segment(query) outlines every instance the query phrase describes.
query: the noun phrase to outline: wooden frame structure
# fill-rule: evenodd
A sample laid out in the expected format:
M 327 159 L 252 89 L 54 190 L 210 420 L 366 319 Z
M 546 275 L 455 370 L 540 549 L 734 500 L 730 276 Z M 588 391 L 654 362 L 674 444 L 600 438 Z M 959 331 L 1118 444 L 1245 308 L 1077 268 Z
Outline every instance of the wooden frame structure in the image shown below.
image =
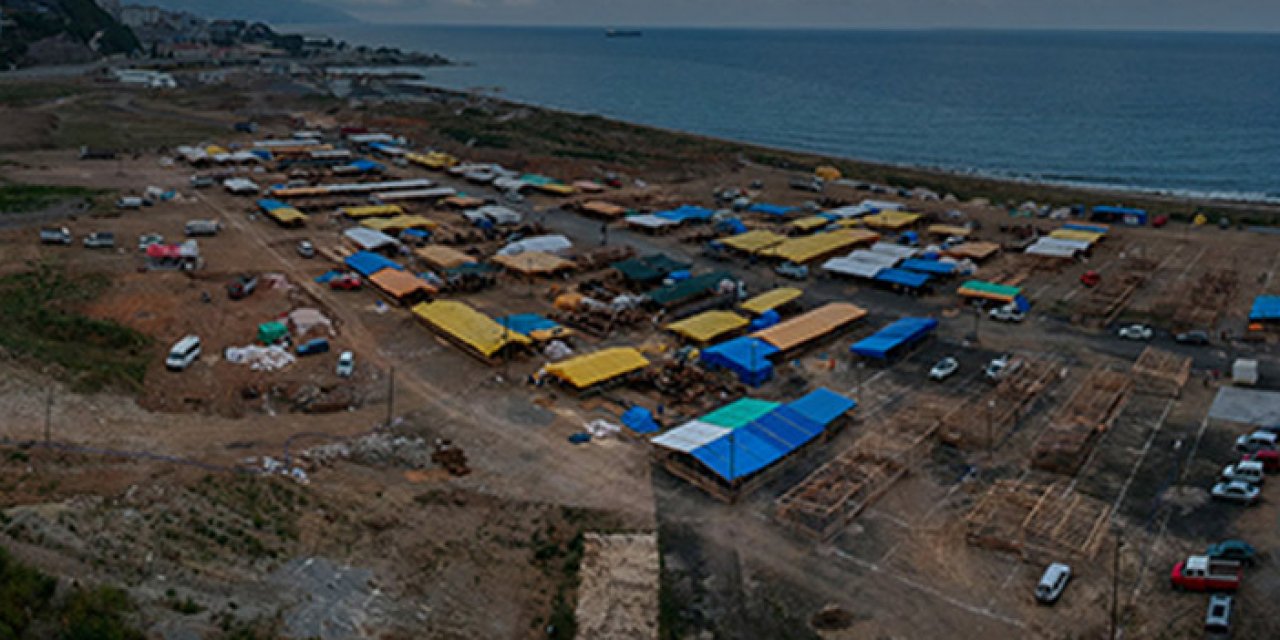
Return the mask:
M 826 541 L 887 492 L 894 484 L 927 456 L 932 436 L 937 432 L 944 409 L 937 404 L 926 402 L 901 409 L 892 416 L 876 423 L 881 429 L 867 432 L 852 446 L 793 486 L 776 501 L 776 517 L 796 531 L 815 539 Z
M 1175 398 L 1180 396 L 1181 391 L 1189 379 L 1193 358 L 1180 356 L 1174 353 L 1147 346 L 1131 367 L 1135 385 L 1135 392 Z
M 966 541 L 971 545 L 999 549 L 1015 553 L 1026 560 L 1040 560 L 1046 557 L 1060 557 L 1066 553 L 1085 559 L 1093 558 L 1102 542 L 1111 510 L 1105 503 L 1066 488 L 1060 483 L 1045 485 L 1025 483 L 1014 480 L 1002 480 L 996 482 L 964 517 Z
M 1118 275 L 1104 277 L 1100 283 L 1089 291 L 1077 315 L 1077 321 L 1082 324 L 1109 325 L 1127 308 L 1137 291 L 1147 283 L 1158 266 L 1155 262 L 1145 258 L 1129 257 L 1110 272 Z
M 938 434 L 944 443 L 963 448 L 991 448 L 995 441 L 1009 433 L 1039 396 L 1052 384 L 1058 369 L 1058 362 L 1045 359 L 1018 358 L 1011 365 L 1011 372 L 1000 383 L 987 393 L 970 399 L 943 417 Z
M 1232 269 L 1210 269 L 1201 274 L 1190 291 L 1174 289 L 1161 303 L 1159 311 L 1172 319 L 1172 329 L 1177 330 L 1192 330 L 1196 329 L 1211 331 L 1215 328 L 1223 310 L 1230 306 L 1238 287 L 1238 273 Z
M 1068 401 L 1062 405 L 1051 421 L 1049 426 L 1037 440 L 1031 453 L 1031 467 L 1072 476 L 1083 463 L 1100 435 L 1108 429 L 1124 408 L 1133 389 L 1133 382 L 1128 374 L 1100 368 L 1093 371 L 1084 379 Z

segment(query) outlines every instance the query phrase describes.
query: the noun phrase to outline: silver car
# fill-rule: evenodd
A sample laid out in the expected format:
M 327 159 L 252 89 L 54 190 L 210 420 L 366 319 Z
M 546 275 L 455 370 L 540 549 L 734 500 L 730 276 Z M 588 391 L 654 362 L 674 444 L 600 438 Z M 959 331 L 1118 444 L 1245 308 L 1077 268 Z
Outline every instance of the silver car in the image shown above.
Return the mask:
M 1233 607 L 1233 597 L 1223 594 L 1212 594 L 1210 598 L 1205 620 L 1205 628 L 1206 632 L 1220 636 L 1224 636 L 1230 633 L 1231 627 L 1231 618 Z
M 1072 575 L 1071 566 L 1061 563 L 1052 563 L 1047 567 L 1038 584 L 1035 591 L 1035 599 L 1042 604 L 1054 604 L 1060 598 Z
M 944 380 L 957 372 L 960 366 L 958 360 L 953 357 L 945 357 L 936 363 L 930 371 L 929 376 L 930 380 L 940 381 Z
M 1252 505 L 1256 503 L 1260 495 L 1260 491 L 1258 487 L 1242 481 L 1236 480 L 1216 483 L 1210 492 L 1214 499 L 1229 502 L 1234 502 L 1245 505 Z

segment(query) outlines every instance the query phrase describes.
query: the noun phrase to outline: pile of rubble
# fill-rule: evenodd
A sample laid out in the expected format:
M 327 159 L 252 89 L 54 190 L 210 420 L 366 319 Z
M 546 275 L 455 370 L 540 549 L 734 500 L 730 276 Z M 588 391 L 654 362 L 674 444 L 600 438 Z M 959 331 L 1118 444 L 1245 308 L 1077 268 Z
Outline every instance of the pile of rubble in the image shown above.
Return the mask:
M 433 464 L 433 451 L 424 438 L 380 432 L 347 441 L 316 446 L 300 453 L 298 457 L 316 467 L 329 465 L 340 460 L 347 460 L 365 465 L 415 469 L 425 469 Z
M 224 352 L 224 359 L 233 364 L 248 364 L 253 371 L 276 371 L 284 368 L 294 363 L 297 359 L 284 348 L 279 346 L 268 346 L 250 345 L 243 347 L 228 347 Z

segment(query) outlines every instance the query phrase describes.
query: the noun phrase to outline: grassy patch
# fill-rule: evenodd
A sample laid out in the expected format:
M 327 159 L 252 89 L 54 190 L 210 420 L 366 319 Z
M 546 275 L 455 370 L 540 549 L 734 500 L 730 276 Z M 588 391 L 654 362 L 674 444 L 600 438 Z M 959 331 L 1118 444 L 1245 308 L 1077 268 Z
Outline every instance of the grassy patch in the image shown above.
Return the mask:
M 0 184 L 0 214 L 24 213 L 43 209 L 65 200 L 76 198 L 94 198 L 99 192 L 94 190 L 78 187 L 17 184 Z
M 28 106 L 69 96 L 80 92 L 76 87 L 66 84 L 38 82 L 6 82 L 0 85 L 0 105 L 14 107 Z
M 78 312 L 77 307 L 95 296 L 109 284 L 105 276 L 69 276 L 62 271 L 46 265 L 41 265 L 31 271 L 0 278 L 0 316 L 5 319 L 0 325 L 0 347 L 19 357 L 40 365 L 53 365 L 53 373 L 72 383 L 77 391 L 94 391 L 110 387 L 140 388 L 145 373 L 149 352 L 150 338 L 114 322 L 90 318 Z
M 83 588 L 78 586 L 61 598 L 57 598 L 57 580 L 14 560 L 4 548 L 0 547 L 0 638 L 58 638 L 64 640 L 140 640 L 144 637 L 124 619 L 134 608 L 124 591 L 110 587 Z

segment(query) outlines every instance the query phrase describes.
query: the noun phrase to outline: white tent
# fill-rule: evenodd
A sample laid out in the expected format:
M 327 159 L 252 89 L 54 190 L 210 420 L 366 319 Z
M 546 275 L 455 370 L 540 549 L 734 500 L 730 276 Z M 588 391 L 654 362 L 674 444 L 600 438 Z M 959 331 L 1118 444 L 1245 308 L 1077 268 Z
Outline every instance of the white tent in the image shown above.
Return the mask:
M 676 221 L 660 217 L 655 215 L 646 214 L 626 217 L 625 219 L 627 225 L 653 229 L 678 225 Z
M 383 202 L 388 202 L 414 200 L 432 200 L 444 198 L 452 196 L 456 194 L 456 190 L 448 187 L 436 187 L 434 188 L 407 190 L 401 191 L 379 192 L 373 194 L 373 199 Z
M 730 429 L 699 421 L 693 420 L 650 440 L 652 444 L 668 449 L 688 453 L 693 451 L 704 445 L 714 441 L 730 432 Z
M 567 253 L 573 246 L 571 241 L 563 235 L 547 235 L 528 238 L 512 242 L 498 251 L 497 255 L 517 255 L 527 252 L 537 251 L 559 255 Z
M 872 279 L 882 270 L 886 268 L 882 263 L 860 260 L 848 257 L 830 259 L 821 266 L 824 270 L 841 275 Z
M 398 244 L 397 240 L 386 234 L 376 230 L 364 227 L 354 227 L 343 232 L 344 237 L 361 249 L 369 251 L 376 251 L 388 246 L 393 246 Z
M 917 249 L 910 247 L 884 242 L 878 242 L 868 249 L 872 252 L 894 257 L 894 261 L 913 257 L 919 253 Z
M 498 226 L 519 224 L 522 220 L 521 214 L 517 211 L 506 207 L 494 205 L 489 205 L 466 211 L 463 214 L 465 218 L 474 223 L 480 220 L 488 220 Z

